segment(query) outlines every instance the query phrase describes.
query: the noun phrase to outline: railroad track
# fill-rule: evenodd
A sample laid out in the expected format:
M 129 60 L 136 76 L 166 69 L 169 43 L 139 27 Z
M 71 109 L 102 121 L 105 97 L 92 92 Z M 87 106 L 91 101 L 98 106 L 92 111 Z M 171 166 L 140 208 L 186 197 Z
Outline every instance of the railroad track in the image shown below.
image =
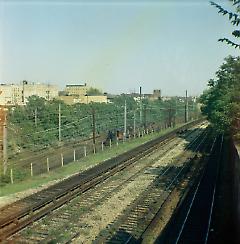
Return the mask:
M 205 167 L 199 176 L 195 180 L 193 185 L 181 203 L 163 234 L 158 239 L 158 243 L 166 243 L 166 241 L 171 244 L 175 244 L 202 243 L 208 243 L 208 238 L 210 231 L 210 227 L 212 216 L 212 212 L 214 205 L 215 196 L 215 192 L 219 168 L 219 164 L 222 156 L 222 151 L 223 137 L 219 136 L 215 141 L 212 146 L 210 150 L 210 156 Z
M 11 235 L 50 212 L 66 203 L 81 193 L 85 192 L 89 189 L 132 164 L 145 155 L 148 155 L 159 146 L 158 144 L 170 139 L 174 137 L 177 130 L 163 137 L 156 139 L 141 146 L 136 149 L 117 157 L 113 160 L 108 160 L 101 164 L 93 168 L 68 179 L 38 193 L 17 202 L 1 209 L 0 226 L 0 232 L 1 240 L 5 239 Z
M 65 226 L 69 233 L 73 233 L 70 237 L 65 239 L 71 239 L 77 236 L 79 232 L 78 233 L 79 225 L 84 227 L 85 223 L 79 223 L 79 219 L 83 219 L 84 215 L 84 211 L 79 211 L 79 209 L 87 210 L 87 212 L 93 211 L 101 204 L 105 201 L 105 202 L 111 198 L 113 194 L 115 194 L 119 192 L 129 184 L 129 183 L 134 181 L 140 174 L 144 174 L 144 171 L 152 165 L 157 160 L 161 158 L 170 151 L 174 150 L 180 142 L 180 139 L 171 139 L 168 143 L 159 149 L 155 150 L 155 153 L 152 152 L 151 155 L 146 155 L 139 160 L 137 164 L 132 164 L 125 170 L 118 172 L 115 176 L 110 178 L 104 182 L 90 190 L 82 194 L 66 206 L 58 210 L 51 214 L 51 216 L 40 221 L 32 227 L 28 228 L 21 233 L 21 232 L 13 237 L 13 240 L 22 243 L 28 243 L 31 241 L 34 243 L 39 242 L 45 243 L 53 240 L 56 233 L 52 236 L 48 229 L 50 225 L 56 229 L 59 229 L 67 223 L 72 222 L 74 218 L 78 223 L 75 228 L 67 227 Z M 197 131 L 193 131 L 190 133 L 188 133 L 190 138 L 190 135 Z M 147 164 L 142 162 L 148 159 Z
M 173 162 L 161 172 L 140 196 L 120 215 L 118 219 L 113 222 L 108 228 L 102 231 L 95 241 L 97 243 L 134 243 L 140 240 L 142 235 L 147 227 L 173 190 L 179 183 L 189 170 L 193 164 L 193 161 L 197 159 L 195 156 L 200 147 L 203 147 L 206 137 L 205 133 L 195 138 L 195 140 L 188 145 L 188 150 L 192 150 L 187 152 L 182 153 L 178 160 Z M 179 162 L 185 162 L 180 167 Z
M 202 175 L 197 184 L 195 189 L 189 202 L 189 208 L 183 221 L 179 232 L 176 239 L 175 243 L 193 243 L 197 241 L 199 243 L 207 243 L 209 233 L 213 207 L 215 198 L 215 192 L 220 158 L 221 160 L 222 151 L 223 135 L 216 140 L 216 141 L 213 147 L 210 159 Z

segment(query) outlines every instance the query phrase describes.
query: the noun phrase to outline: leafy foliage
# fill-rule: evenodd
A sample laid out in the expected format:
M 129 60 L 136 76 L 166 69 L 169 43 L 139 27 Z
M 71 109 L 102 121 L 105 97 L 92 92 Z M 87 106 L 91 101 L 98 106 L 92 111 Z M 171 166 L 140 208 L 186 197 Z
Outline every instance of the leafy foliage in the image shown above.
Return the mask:
M 214 2 L 209 2 L 218 9 L 218 13 L 222 14 L 223 15 L 227 15 L 229 20 L 234 26 L 238 26 L 240 22 L 240 17 L 238 13 L 239 11 L 240 13 L 240 1 L 238 0 L 230 0 L 235 8 L 235 11 L 237 12 L 232 12 L 225 9 L 221 6 L 218 4 Z M 240 45 L 232 41 L 227 38 L 221 38 L 217 41 L 224 42 L 228 43 L 227 44 L 232 46 L 236 48 L 240 48 Z M 234 30 L 232 33 L 232 34 L 235 38 L 239 38 L 240 36 L 240 30 Z
M 26 106 L 18 106 L 13 108 L 9 114 L 8 125 L 10 151 L 14 154 L 23 148 L 34 150 L 38 150 L 50 146 L 58 145 L 59 119 L 59 104 L 61 104 L 61 132 L 62 142 L 80 140 L 84 138 L 90 138 L 92 135 L 92 109 L 94 106 L 96 122 L 96 130 L 97 134 L 107 134 L 109 130 L 114 131 L 118 129 L 122 130 L 124 126 L 124 105 L 126 99 L 127 107 L 127 130 L 133 130 L 134 116 L 135 114 L 136 129 L 146 126 L 151 128 L 151 126 L 160 127 L 174 126 L 175 122 L 184 122 L 184 101 L 180 102 L 173 99 L 169 101 L 149 101 L 146 99 L 142 99 L 142 123 L 140 120 L 140 106 L 139 102 L 134 100 L 131 96 L 121 95 L 115 97 L 112 103 L 106 104 L 99 103 L 89 104 L 81 104 L 67 105 L 58 100 L 48 101 L 42 98 L 35 96 L 30 97 Z M 194 104 L 190 104 L 191 117 L 196 117 Z M 176 117 L 176 105 L 178 111 Z
M 200 99 L 201 103 L 203 104 L 202 111 L 207 116 L 209 120 L 214 126 L 218 132 L 224 132 L 232 134 L 239 137 L 238 132 L 240 125 L 240 108 L 239 104 L 240 100 L 240 57 L 234 57 L 230 56 L 225 59 L 225 62 L 221 65 L 220 69 L 216 73 L 217 79 L 215 80 L 211 79 L 208 83 L 209 89 L 203 93 Z
M 103 94 L 100 90 L 96 88 L 90 87 L 87 91 L 87 95 L 102 95 Z

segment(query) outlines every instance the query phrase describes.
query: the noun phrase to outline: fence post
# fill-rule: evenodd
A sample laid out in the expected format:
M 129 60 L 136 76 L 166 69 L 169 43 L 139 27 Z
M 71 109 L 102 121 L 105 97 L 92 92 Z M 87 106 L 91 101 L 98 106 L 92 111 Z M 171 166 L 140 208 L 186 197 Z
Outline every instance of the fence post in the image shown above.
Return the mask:
M 112 145 L 112 143 L 111 138 L 109 141 L 110 149 Z
M 31 162 L 30 167 L 31 178 L 33 175 L 33 164 Z
M 93 146 L 93 153 L 96 154 L 96 148 L 94 143 Z
M 49 165 L 49 158 L 47 158 L 47 172 L 51 171 L 50 170 Z
M 64 160 L 62 152 L 61 154 L 61 165 L 63 168 L 64 164 Z
M 147 128 L 147 134 L 149 134 L 149 130 Z
M 104 146 L 103 142 L 101 142 L 101 146 L 102 152 L 104 150 Z
M 73 155 L 74 163 L 76 160 L 76 152 L 74 148 Z
M 117 136 L 116 143 L 117 147 L 119 145 L 118 140 L 119 140 Z
M 88 156 L 87 155 L 87 150 L 85 145 L 84 147 L 84 157 Z
M 10 172 L 11 185 L 12 184 L 14 183 L 13 178 L 13 171 L 11 167 Z

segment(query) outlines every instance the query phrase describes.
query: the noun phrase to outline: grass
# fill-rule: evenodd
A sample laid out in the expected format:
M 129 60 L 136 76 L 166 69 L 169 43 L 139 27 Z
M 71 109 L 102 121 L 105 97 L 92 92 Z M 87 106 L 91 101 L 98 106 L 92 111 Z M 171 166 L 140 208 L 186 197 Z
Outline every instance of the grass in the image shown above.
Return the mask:
M 165 134 L 174 129 L 170 128 L 162 131 L 158 133 L 154 133 L 146 135 L 140 138 L 132 139 L 124 143 L 119 143 L 118 147 L 115 145 L 111 148 L 105 148 L 104 152 L 95 153 L 97 154 L 92 154 L 75 162 L 73 162 L 44 174 L 30 177 L 22 181 L 17 182 L 17 181 L 12 184 L 8 184 L 0 187 L 0 197 L 5 196 L 22 191 L 32 188 L 36 188 L 42 186 L 47 183 L 53 181 L 64 178 L 68 176 L 85 170 L 90 167 L 92 167 L 108 159 L 116 156 L 136 147 L 148 141 Z M 180 127 L 181 125 L 176 126 Z M 13 174 L 14 176 L 14 171 Z

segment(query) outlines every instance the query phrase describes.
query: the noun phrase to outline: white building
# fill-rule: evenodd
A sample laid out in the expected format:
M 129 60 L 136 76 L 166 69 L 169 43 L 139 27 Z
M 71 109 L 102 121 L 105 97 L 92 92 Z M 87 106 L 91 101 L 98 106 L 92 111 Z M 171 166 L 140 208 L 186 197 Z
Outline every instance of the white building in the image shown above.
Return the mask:
M 34 95 L 37 96 L 41 97 L 47 100 L 51 100 L 56 97 L 58 96 L 58 87 L 53 85 L 46 84 L 42 84 L 28 83 L 27 84 L 23 84 L 22 87 L 23 92 L 24 96 L 24 100 L 26 100 L 25 103 L 27 100 L 27 98 Z
M 18 104 L 22 103 L 22 92 L 21 88 L 17 85 L 11 84 L 10 85 L 4 84 L 0 84 L 0 105 L 11 105 Z
M 0 105 L 8 106 L 9 105 L 22 105 L 26 104 L 28 97 L 35 95 L 41 97 L 45 98 L 47 100 L 51 100 L 56 97 L 58 96 L 58 87 L 53 85 L 32 83 L 23 82 L 23 83 L 19 85 L 13 84 L 0 84 Z
M 88 88 L 86 83 L 84 84 L 80 84 L 66 85 L 65 92 L 68 94 L 66 95 L 72 96 L 76 95 L 77 96 L 85 96 L 87 94 L 87 90 L 90 88 Z

